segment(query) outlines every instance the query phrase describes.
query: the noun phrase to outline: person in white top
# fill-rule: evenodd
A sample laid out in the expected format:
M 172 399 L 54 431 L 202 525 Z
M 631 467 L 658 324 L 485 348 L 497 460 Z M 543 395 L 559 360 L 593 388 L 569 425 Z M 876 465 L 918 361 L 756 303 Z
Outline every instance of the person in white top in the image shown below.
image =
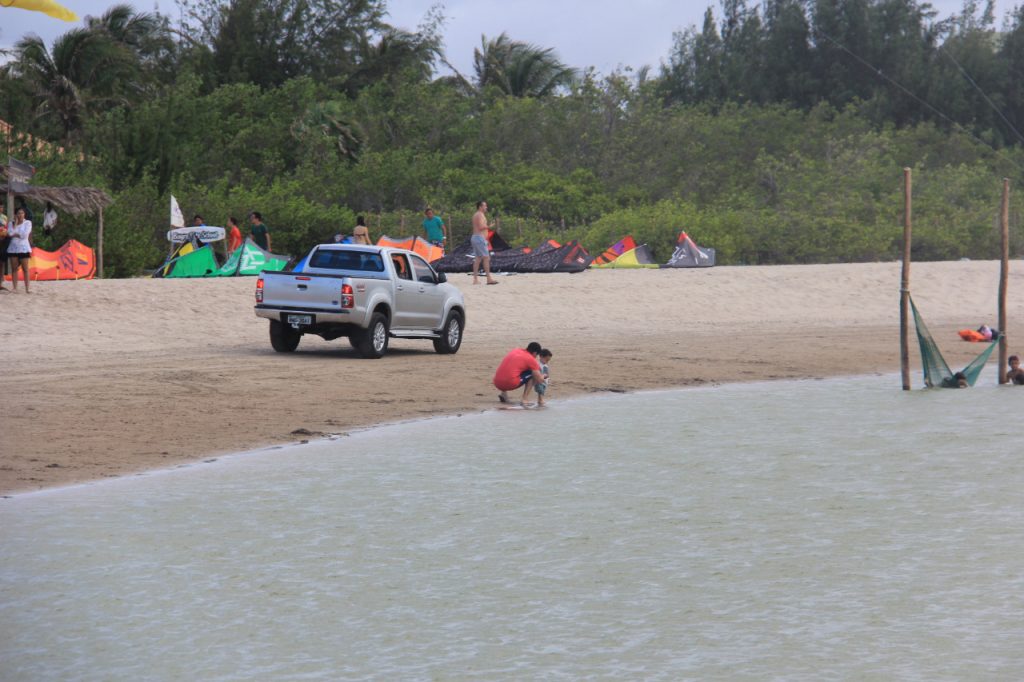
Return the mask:
M 58 215 L 51 202 L 47 202 L 46 209 L 43 216 L 43 230 L 45 235 L 50 235 L 56 227 L 58 219 Z
M 32 229 L 32 222 L 26 219 L 24 208 L 20 207 L 15 210 L 15 216 L 8 226 L 8 235 L 12 238 L 8 247 L 8 253 L 13 289 L 17 292 L 18 270 L 22 270 L 26 294 L 29 293 L 29 264 L 31 256 L 31 246 L 29 241 Z

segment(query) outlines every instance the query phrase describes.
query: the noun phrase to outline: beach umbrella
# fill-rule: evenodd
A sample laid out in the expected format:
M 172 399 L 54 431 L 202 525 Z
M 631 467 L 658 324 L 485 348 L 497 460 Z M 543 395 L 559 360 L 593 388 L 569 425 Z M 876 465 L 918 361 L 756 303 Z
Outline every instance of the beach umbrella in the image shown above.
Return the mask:
M 58 19 L 69 22 L 73 22 L 78 21 L 79 17 L 74 12 L 52 0 L 0 0 L 0 6 L 19 8 L 31 11 L 41 12 Z

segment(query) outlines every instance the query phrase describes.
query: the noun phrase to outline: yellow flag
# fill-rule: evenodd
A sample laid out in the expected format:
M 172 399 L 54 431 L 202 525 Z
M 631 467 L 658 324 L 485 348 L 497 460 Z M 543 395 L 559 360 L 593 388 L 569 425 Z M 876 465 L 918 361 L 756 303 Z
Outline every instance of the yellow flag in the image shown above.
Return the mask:
M 78 21 L 79 17 L 72 11 L 52 0 L 0 0 L 0 6 L 5 7 L 12 7 L 41 12 L 58 19 L 69 22 L 73 22 Z

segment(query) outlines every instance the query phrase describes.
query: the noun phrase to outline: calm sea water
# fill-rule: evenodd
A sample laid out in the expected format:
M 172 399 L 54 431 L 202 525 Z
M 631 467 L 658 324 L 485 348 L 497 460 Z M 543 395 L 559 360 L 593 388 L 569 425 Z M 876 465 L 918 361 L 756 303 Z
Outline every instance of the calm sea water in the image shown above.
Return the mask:
M 211 464 L 0 500 L 0 680 L 265 680 L 789 679 L 1014 680 L 1024 678 L 1024 450 L 1019 446 L 1024 389 L 991 386 L 962 391 L 900 391 L 896 376 L 731 386 L 563 401 L 537 412 L 495 412 L 384 427 L 328 441 L 231 457 Z

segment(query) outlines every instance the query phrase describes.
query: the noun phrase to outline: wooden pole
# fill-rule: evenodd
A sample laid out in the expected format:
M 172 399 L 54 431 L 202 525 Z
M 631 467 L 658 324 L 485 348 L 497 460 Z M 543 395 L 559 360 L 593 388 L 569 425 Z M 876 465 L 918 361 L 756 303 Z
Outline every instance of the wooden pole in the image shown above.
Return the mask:
M 1000 385 L 1007 383 L 1007 358 L 1008 352 L 1006 334 L 1006 301 L 1008 281 L 1009 257 L 1009 232 L 1008 223 L 1009 201 L 1009 179 L 1004 177 L 1001 211 L 1001 267 L 998 300 L 998 328 L 1001 334 L 999 342 L 999 358 L 998 381 Z
M 104 275 L 104 262 L 103 239 L 103 229 L 104 225 L 103 218 L 103 209 L 99 207 L 98 218 L 97 243 L 98 275 L 102 279 Z
M 903 257 L 900 295 L 900 329 L 902 389 L 911 390 L 909 359 L 909 305 L 910 297 L 909 284 L 911 253 L 912 216 L 912 189 L 911 168 L 904 168 L 904 216 Z

